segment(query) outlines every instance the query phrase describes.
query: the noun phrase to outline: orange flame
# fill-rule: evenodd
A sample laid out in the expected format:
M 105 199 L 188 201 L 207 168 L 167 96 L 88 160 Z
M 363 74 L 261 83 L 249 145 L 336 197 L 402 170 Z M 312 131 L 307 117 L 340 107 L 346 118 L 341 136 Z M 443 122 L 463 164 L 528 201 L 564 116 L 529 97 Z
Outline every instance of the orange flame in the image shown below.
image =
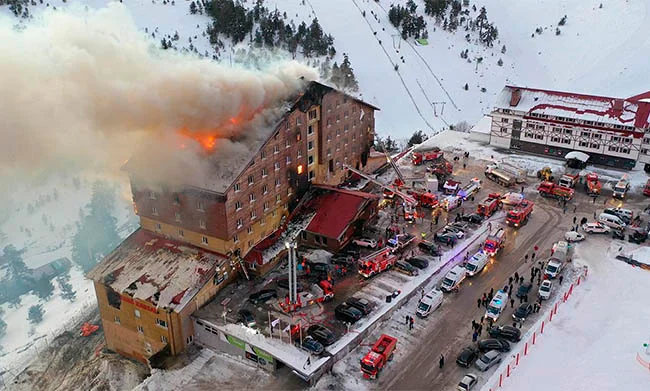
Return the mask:
M 187 128 L 183 128 L 178 131 L 180 135 L 194 140 L 200 144 L 206 152 L 210 152 L 214 149 L 219 138 L 223 137 L 219 129 L 211 130 L 191 130 Z M 237 126 L 241 125 L 244 119 L 237 117 L 231 117 L 225 122 L 226 127 L 231 126 Z M 185 149 L 188 145 L 182 141 L 179 145 L 180 149 Z

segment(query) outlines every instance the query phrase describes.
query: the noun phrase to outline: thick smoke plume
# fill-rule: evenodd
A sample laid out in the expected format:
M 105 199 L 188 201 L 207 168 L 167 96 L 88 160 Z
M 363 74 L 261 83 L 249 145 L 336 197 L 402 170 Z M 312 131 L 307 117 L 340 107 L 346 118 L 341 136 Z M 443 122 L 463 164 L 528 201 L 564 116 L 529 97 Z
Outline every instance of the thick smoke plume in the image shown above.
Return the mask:
M 160 142 L 178 142 L 177 134 L 181 129 L 187 133 L 215 133 L 222 137 L 231 137 L 239 131 L 256 132 L 256 124 L 268 121 L 269 114 L 277 111 L 278 104 L 295 95 L 307 80 L 317 79 L 317 73 L 313 69 L 293 61 L 276 62 L 259 71 L 228 67 L 212 61 L 161 50 L 138 29 L 124 6 L 114 3 L 106 8 L 94 11 L 59 11 L 49 12 L 19 28 L 15 27 L 16 20 L 0 20 L 0 109 L 0 173 L 40 170 L 72 163 L 102 169 L 118 167 L 144 144 L 147 150 L 157 149 Z M 245 147 L 229 141 L 220 146 L 218 139 L 215 154 L 226 148 L 235 148 L 239 153 L 248 153 Z M 243 141 L 259 138 L 255 135 L 236 135 Z

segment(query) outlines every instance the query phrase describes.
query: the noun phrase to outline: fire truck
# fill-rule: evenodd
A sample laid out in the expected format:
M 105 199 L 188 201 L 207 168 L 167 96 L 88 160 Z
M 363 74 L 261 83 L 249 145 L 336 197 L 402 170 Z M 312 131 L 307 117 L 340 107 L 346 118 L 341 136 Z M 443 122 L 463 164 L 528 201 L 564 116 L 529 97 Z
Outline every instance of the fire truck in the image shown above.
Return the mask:
M 438 162 L 434 163 L 427 167 L 427 171 L 439 177 L 444 178 L 453 174 L 453 166 L 450 162 L 443 158 Z
M 461 182 L 456 181 L 449 179 L 444 183 L 444 184 L 443 188 L 446 195 L 455 195 L 458 191 L 461 184 Z
M 601 191 L 602 185 L 598 178 L 598 175 L 594 173 L 590 173 L 586 175 L 585 186 L 585 190 L 587 191 L 588 195 L 600 195 Z
M 615 198 L 620 199 L 624 199 L 626 195 L 630 188 L 629 176 L 626 174 L 624 174 L 614 187 L 612 197 Z
M 571 200 L 574 194 L 574 190 L 570 188 L 564 187 L 556 184 L 552 182 L 542 182 L 537 189 L 541 197 L 549 197 L 567 200 Z
M 466 200 L 473 196 L 481 189 L 482 185 L 482 183 L 480 179 L 476 178 L 471 178 L 470 183 L 458 191 L 457 195 L 463 198 L 463 200 Z
M 367 379 L 375 379 L 379 373 L 381 371 L 388 361 L 392 360 L 395 349 L 396 351 L 397 338 L 384 334 L 383 333 L 373 346 L 371 350 L 360 360 L 361 372 L 363 373 L 363 377 Z
M 532 214 L 534 203 L 529 200 L 523 200 L 516 208 L 512 210 L 507 214 L 506 221 L 508 225 L 516 227 L 520 227 L 526 223 Z
M 646 196 L 650 196 L 650 180 L 649 178 L 645 185 L 643 190 L 643 194 Z
M 434 147 L 432 150 L 426 151 L 413 152 L 412 157 L 412 165 L 417 166 L 422 165 L 423 163 L 432 161 L 436 161 L 444 157 L 444 152 L 437 147 Z
M 486 217 L 492 216 L 501 206 L 501 199 L 500 194 L 495 193 L 491 193 L 487 198 L 480 202 L 477 208 L 477 213 Z
M 391 268 L 398 259 L 397 255 L 393 254 L 393 249 L 389 246 L 384 248 L 364 257 L 359 260 L 359 274 L 366 278 L 369 278 L 374 275 L 382 272 Z
M 497 252 L 504 246 L 506 237 L 504 228 L 499 228 L 495 234 L 490 234 L 484 243 L 483 248 L 486 254 L 491 256 L 496 255 Z
M 410 245 L 414 240 L 416 236 L 409 234 L 402 234 L 394 236 L 396 237 L 387 240 L 387 246 L 391 248 L 391 252 L 395 253 L 401 251 Z
M 580 171 L 576 169 L 569 172 L 564 173 L 560 178 L 558 182 L 559 185 L 565 187 L 570 188 L 574 188 L 576 184 L 579 180 L 580 178 L 580 174 L 579 176 Z
M 430 208 L 434 208 L 438 206 L 439 202 L 438 197 L 434 194 L 428 191 L 422 192 L 414 190 L 407 190 L 407 193 L 415 198 L 420 206 Z
M 280 305 L 283 310 L 288 313 L 292 312 L 300 308 L 309 306 L 318 303 L 330 301 L 334 298 L 334 291 L 331 283 L 325 280 L 321 280 L 318 284 L 312 284 L 309 291 L 299 292 L 295 303 L 290 303 L 288 296 L 285 300 L 280 302 Z

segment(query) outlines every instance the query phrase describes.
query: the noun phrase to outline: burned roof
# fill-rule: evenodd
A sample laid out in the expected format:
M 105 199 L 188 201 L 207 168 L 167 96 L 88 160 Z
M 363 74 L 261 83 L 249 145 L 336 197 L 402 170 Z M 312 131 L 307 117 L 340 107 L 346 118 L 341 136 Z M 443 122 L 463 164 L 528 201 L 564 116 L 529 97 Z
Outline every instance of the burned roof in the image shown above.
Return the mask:
M 226 265 L 227 258 L 200 248 L 166 239 L 143 229 L 138 229 L 125 240 L 88 273 L 87 277 L 111 288 L 116 292 L 149 302 L 158 308 L 172 309 L 178 311 L 215 275 L 218 267 Z

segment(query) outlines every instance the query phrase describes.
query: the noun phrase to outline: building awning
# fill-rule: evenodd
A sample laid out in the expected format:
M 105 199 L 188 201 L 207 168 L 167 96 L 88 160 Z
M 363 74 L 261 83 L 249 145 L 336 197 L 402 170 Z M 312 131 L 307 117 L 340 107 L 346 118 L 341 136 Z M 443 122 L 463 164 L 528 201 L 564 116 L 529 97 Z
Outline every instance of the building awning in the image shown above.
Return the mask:
M 590 156 L 587 154 L 582 152 L 576 151 L 571 151 L 573 152 L 569 152 L 565 157 L 565 160 L 571 160 L 573 159 L 581 161 L 581 162 L 585 163 L 589 160 Z

